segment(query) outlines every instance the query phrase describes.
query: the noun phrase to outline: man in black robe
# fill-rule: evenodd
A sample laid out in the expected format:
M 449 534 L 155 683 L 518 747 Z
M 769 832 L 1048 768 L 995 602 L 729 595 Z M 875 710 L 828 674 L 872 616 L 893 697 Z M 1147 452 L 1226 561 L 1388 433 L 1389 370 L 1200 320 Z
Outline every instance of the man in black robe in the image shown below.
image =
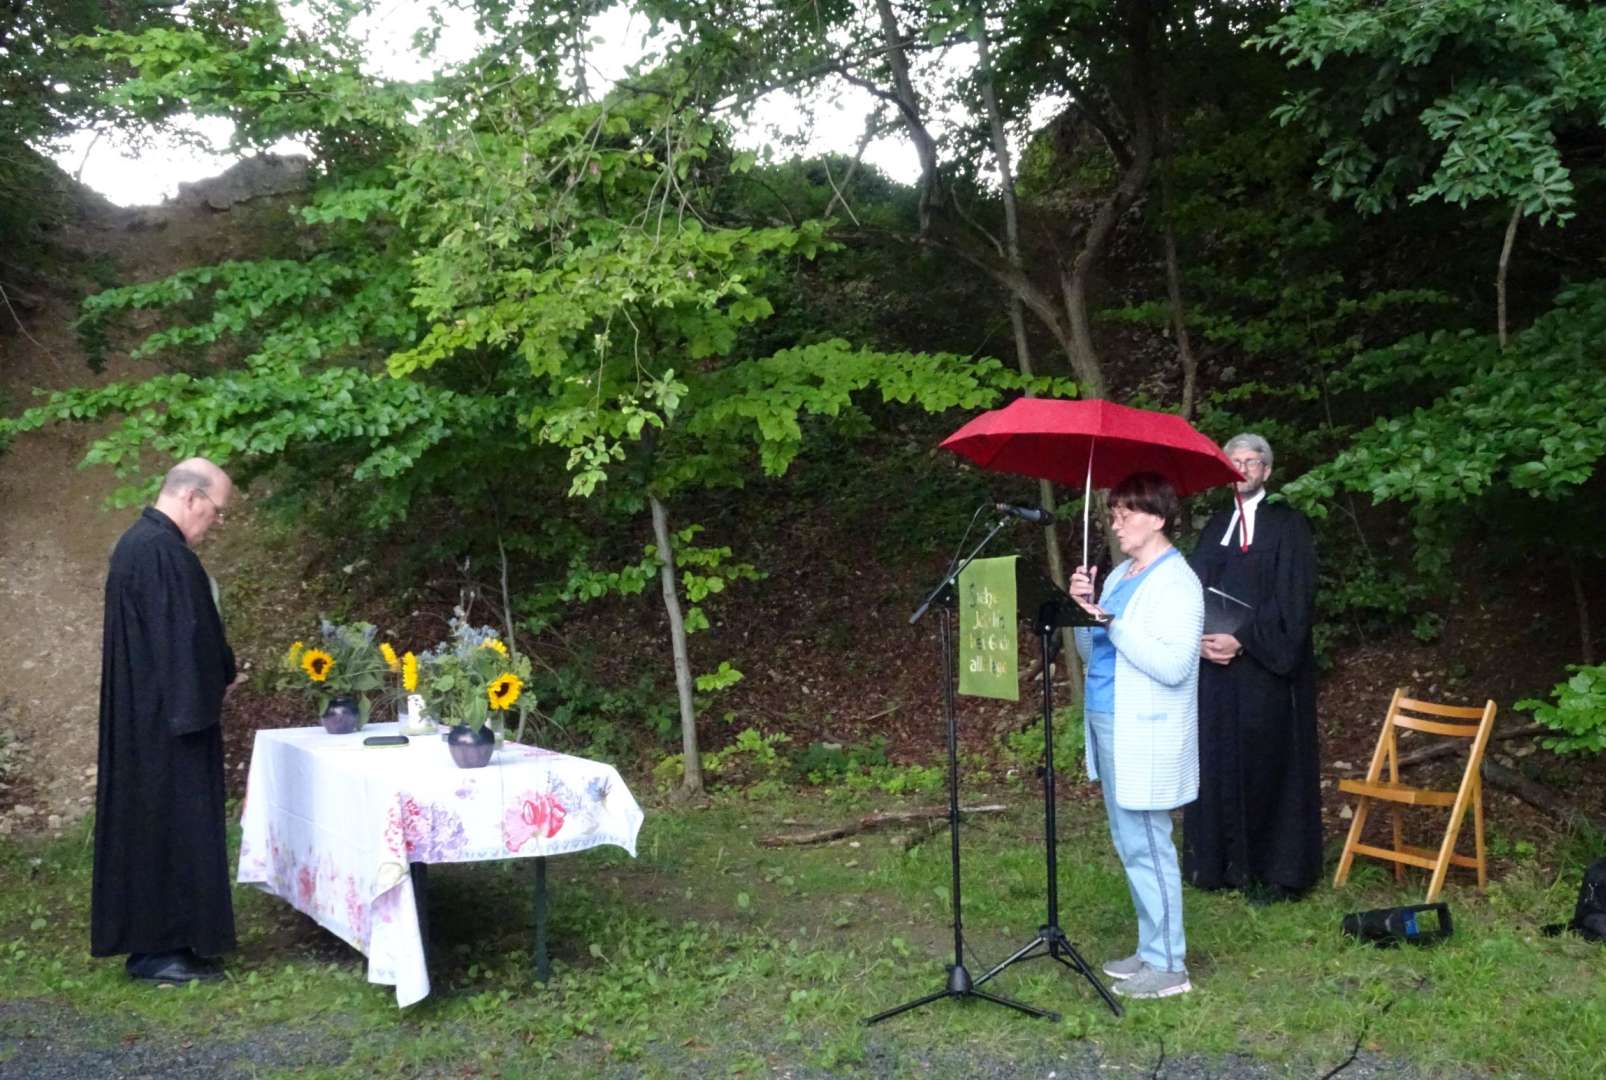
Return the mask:
M 1272 472 L 1272 448 L 1258 435 L 1242 434 L 1230 439 L 1223 450 L 1244 475 L 1234 507 L 1215 514 L 1206 525 L 1190 562 L 1204 587 L 1227 593 L 1231 601 L 1209 591 L 1199 686 L 1200 794 L 1184 811 L 1183 877 L 1203 889 L 1237 888 L 1257 902 L 1295 898 L 1314 884 L 1321 872 L 1321 822 L 1312 629 L 1317 565 L 1308 521 L 1291 506 L 1265 503 L 1265 484 Z
M 221 517 L 234 489 L 228 476 L 212 462 L 194 457 L 168 472 L 154 508 L 146 508 L 112 551 L 106 582 L 91 920 L 91 952 L 95 957 L 128 954 L 127 969 L 131 976 L 160 983 L 220 977 L 222 965 L 214 958 L 236 946 L 227 860 L 221 706 L 237 675 L 207 575 L 192 548 Z

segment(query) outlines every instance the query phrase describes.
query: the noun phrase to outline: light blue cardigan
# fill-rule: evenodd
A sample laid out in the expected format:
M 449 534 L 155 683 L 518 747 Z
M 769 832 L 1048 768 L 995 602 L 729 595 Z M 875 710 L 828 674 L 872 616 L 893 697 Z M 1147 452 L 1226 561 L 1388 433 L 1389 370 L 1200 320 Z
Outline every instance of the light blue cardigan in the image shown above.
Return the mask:
M 1106 627 L 1116 651 L 1113 760 L 1116 764 L 1115 803 L 1127 810 L 1168 810 L 1196 800 L 1199 786 L 1197 691 L 1204 612 L 1201 583 L 1181 553 L 1154 565 L 1128 601 L 1123 614 Z M 1091 653 L 1091 631 L 1079 627 L 1073 637 L 1085 664 Z M 1105 580 L 1101 598 L 1127 572 L 1130 558 L 1116 566 Z M 1089 735 L 1088 772 L 1093 779 L 1099 779 Z

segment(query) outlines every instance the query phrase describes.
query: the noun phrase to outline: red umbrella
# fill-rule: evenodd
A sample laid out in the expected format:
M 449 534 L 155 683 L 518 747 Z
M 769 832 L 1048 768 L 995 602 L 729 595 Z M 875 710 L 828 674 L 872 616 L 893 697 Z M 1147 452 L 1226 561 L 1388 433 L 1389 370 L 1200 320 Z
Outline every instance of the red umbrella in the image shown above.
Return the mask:
M 939 444 L 986 469 L 1082 485 L 1088 497 L 1092 487 L 1110 488 L 1137 472 L 1158 472 L 1183 496 L 1244 479 L 1216 445 L 1180 416 L 1133 408 L 1100 399 L 1077 400 L 1020 398 L 1003 408 L 982 413 Z M 1084 565 L 1087 557 L 1087 517 L 1089 498 L 1084 498 Z

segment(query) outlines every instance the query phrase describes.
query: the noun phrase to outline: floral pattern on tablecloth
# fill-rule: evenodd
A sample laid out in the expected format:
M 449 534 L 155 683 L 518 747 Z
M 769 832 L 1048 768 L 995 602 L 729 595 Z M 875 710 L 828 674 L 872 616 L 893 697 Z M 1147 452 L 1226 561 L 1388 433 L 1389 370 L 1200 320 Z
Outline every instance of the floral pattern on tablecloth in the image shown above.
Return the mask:
M 561 782 L 553 781 L 547 791 L 526 790 L 514 797 L 505 810 L 503 818 L 504 842 L 508 851 L 517 853 L 531 838 L 553 839 L 562 830 L 570 808 L 576 801 L 572 792 Z
M 457 861 L 467 849 L 468 839 L 461 814 L 438 803 L 421 803 L 409 793 L 400 791 L 395 802 L 388 810 L 385 837 L 385 849 L 399 856 L 405 855 L 405 861 L 432 863 Z

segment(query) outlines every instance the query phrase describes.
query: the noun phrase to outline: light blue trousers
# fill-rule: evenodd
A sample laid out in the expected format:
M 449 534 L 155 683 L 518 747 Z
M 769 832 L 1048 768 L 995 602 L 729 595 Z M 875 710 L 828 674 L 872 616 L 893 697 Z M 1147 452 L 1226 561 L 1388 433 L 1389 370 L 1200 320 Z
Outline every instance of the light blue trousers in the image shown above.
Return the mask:
M 1089 711 L 1087 715 L 1089 733 L 1104 798 L 1112 841 L 1123 867 L 1138 922 L 1138 955 L 1148 966 L 1165 971 L 1185 971 L 1185 941 L 1183 925 L 1180 870 L 1172 833 L 1173 824 L 1169 810 L 1131 810 L 1120 807 L 1115 800 L 1116 770 L 1112 714 Z

